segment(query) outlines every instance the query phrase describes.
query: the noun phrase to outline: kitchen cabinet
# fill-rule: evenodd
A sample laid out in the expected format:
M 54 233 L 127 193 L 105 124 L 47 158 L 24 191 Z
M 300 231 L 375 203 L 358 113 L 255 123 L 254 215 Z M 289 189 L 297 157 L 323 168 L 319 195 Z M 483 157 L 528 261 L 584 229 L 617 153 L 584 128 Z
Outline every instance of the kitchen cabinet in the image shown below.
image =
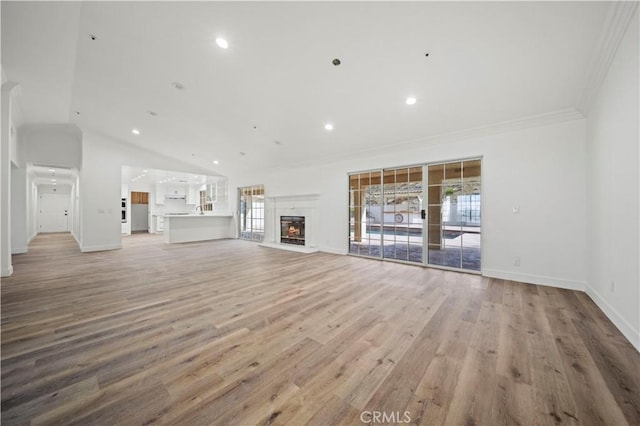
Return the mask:
M 131 192 L 131 203 L 134 204 L 148 204 L 148 193 L 146 192 Z
M 186 200 L 186 204 L 193 205 L 200 205 L 199 194 L 199 190 L 200 186 L 198 185 L 188 185 L 187 188 Z
M 166 185 L 162 184 L 156 184 L 155 200 L 155 204 L 165 204 L 166 190 Z
M 186 197 L 186 185 L 180 184 L 169 184 L 166 189 L 166 195 L 165 193 L 166 198 L 175 199 L 185 199 Z
M 157 221 L 156 224 L 156 232 L 163 232 L 164 230 L 164 219 L 166 219 L 162 216 L 156 216 Z

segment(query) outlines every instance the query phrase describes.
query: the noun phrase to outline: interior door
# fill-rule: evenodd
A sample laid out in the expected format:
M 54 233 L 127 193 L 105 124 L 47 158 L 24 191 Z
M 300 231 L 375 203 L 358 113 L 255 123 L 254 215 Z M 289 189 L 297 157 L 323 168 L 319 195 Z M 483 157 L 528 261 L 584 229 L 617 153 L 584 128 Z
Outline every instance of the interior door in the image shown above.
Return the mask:
M 46 193 L 40 195 L 39 224 L 39 232 L 69 232 L 69 202 L 70 198 L 69 194 L 60 194 Z

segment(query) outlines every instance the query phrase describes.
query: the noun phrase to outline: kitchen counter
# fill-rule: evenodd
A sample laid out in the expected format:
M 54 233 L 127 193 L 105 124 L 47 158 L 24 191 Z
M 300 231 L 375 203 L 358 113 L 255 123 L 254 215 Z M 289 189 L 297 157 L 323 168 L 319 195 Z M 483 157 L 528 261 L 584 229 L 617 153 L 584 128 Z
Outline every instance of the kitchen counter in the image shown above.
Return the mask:
M 166 243 L 178 243 L 219 239 L 229 238 L 233 238 L 235 234 L 233 217 L 233 213 L 222 212 L 199 215 L 198 213 L 182 215 L 168 214 L 155 215 L 164 217 L 164 238 Z
M 234 214 L 225 212 L 223 213 L 216 212 L 214 213 L 209 213 L 201 214 L 197 213 L 179 214 L 164 213 L 162 214 L 154 214 L 154 216 L 161 216 L 167 218 L 169 217 L 172 218 L 176 217 L 181 218 L 187 217 L 190 218 L 197 218 L 220 217 L 232 217 Z

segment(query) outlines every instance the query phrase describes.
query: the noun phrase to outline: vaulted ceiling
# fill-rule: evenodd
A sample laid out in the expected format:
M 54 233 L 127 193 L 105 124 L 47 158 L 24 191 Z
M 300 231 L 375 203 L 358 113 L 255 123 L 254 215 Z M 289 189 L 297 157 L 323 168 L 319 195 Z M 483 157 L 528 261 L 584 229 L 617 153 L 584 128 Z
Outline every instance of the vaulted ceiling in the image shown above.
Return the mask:
M 589 71 L 612 4 L 608 2 L 10 2 L 2 1 L 2 67 L 7 79 L 20 82 L 21 123 L 77 123 L 83 131 L 101 133 L 223 174 L 245 169 L 326 161 L 390 145 L 539 114 L 576 108 L 587 84 Z M 229 48 L 221 49 L 214 40 L 225 37 Z M 415 105 L 406 105 L 407 97 L 416 97 Z M 331 131 L 324 129 L 327 122 L 335 126 Z

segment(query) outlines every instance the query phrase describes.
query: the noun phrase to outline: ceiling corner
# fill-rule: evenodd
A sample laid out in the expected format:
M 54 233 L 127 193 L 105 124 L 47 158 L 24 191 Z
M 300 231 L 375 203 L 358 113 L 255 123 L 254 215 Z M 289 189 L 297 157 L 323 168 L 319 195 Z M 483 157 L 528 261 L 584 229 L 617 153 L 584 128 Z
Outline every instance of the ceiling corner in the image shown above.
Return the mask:
M 576 107 L 583 115 L 587 116 L 591 105 L 605 78 L 628 26 L 632 19 L 638 6 L 638 1 L 617 1 L 610 4 L 608 15 L 602 28 L 601 34 L 595 47 L 593 56 L 587 71 L 585 85 L 579 96 Z

